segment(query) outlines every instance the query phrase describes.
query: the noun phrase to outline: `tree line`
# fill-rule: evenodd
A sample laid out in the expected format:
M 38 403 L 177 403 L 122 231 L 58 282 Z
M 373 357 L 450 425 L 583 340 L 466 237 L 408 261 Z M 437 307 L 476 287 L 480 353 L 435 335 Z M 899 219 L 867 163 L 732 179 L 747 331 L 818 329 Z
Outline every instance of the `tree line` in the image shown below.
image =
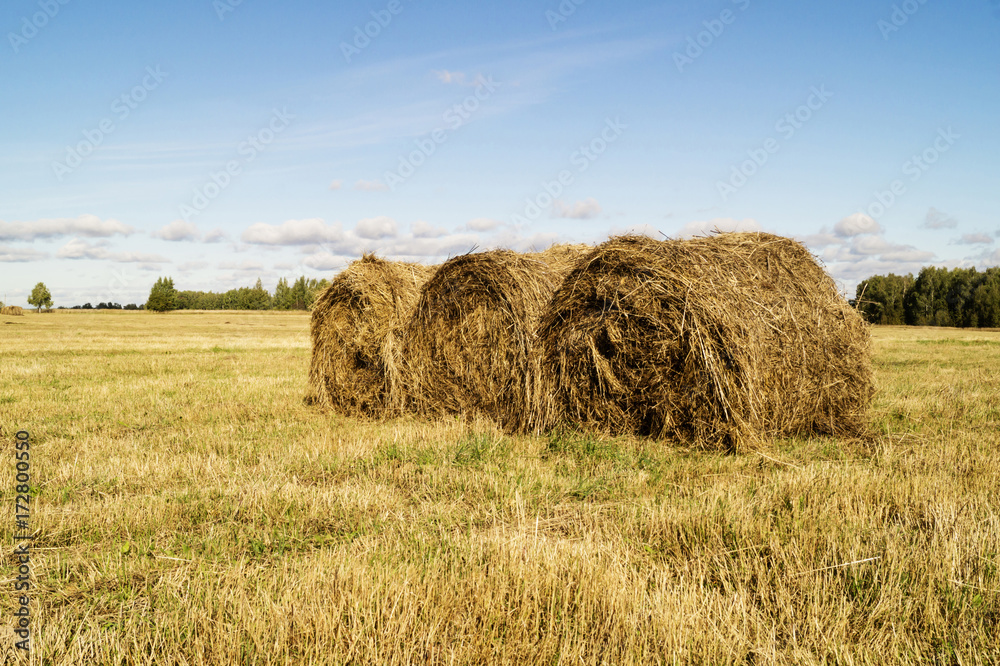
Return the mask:
M 145 309 L 161 312 L 165 311 L 185 309 L 210 310 L 310 310 L 318 295 L 330 285 L 327 279 L 311 279 L 301 276 L 291 286 L 285 278 L 279 279 L 273 295 L 264 288 L 259 278 L 254 287 L 241 287 L 220 293 L 214 292 L 183 290 L 176 290 L 172 277 L 160 277 L 151 290 Z
M 165 311 L 179 309 L 218 310 L 309 310 L 320 293 L 330 285 L 327 279 L 311 279 L 301 276 L 290 285 L 286 278 L 279 279 L 273 295 L 264 288 L 259 278 L 254 287 L 241 287 L 220 293 L 200 291 L 178 291 L 174 286 L 173 278 L 160 277 L 151 290 L 147 303 L 122 305 L 114 302 L 102 302 L 94 307 L 90 302 L 67 309 L 84 310 L 144 310 Z M 35 286 L 27 301 L 40 311 L 44 308 L 50 311 L 53 305 L 51 295 L 47 287 L 41 282 Z
M 858 284 L 854 306 L 868 321 L 874 324 L 1000 328 L 1000 267 L 991 267 L 982 272 L 972 268 L 959 268 L 953 269 L 926 267 L 914 278 L 912 274 L 901 276 L 893 274 L 873 276 Z

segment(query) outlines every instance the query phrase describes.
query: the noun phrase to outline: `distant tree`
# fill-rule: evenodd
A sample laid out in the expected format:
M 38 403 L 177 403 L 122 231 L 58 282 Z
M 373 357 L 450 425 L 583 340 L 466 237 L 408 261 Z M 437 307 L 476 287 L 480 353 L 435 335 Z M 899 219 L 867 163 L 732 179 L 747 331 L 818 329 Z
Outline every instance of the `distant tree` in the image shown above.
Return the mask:
M 904 305 L 907 324 L 923 326 L 954 326 L 950 313 L 947 298 L 951 280 L 951 275 L 949 269 L 933 267 L 926 267 L 921 270 L 914 283 L 913 287 L 908 294 Z
M 886 325 L 902 325 L 906 323 L 904 304 L 906 297 L 914 282 L 912 274 L 904 276 L 890 274 L 886 276 L 874 276 L 861 282 L 857 288 L 855 303 L 855 307 L 870 323 Z
M 291 288 L 289 286 L 286 278 L 282 277 L 278 281 L 272 300 L 272 309 L 279 310 L 290 310 L 293 306 L 293 300 Z
M 91 303 L 88 302 L 83 305 L 78 307 L 81 309 L 91 310 L 94 309 Z
M 322 292 L 328 288 L 330 284 L 327 279 L 316 280 L 314 277 L 307 282 L 307 309 L 311 310 L 316 300 Z
M 39 313 L 43 307 L 47 308 L 51 308 L 52 304 L 52 300 L 51 295 L 47 287 L 41 282 L 36 284 L 27 300 L 28 303 L 36 307 Z
M 271 295 L 263 286 L 259 277 L 253 288 L 249 290 L 247 297 L 247 309 L 256 310 L 267 310 L 271 308 Z
M 146 308 L 158 312 L 164 312 L 176 309 L 177 305 L 177 293 L 172 278 L 168 278 L 160 277 L 152 288 L 146 304 Z
M 123 309 L 126 310 L 133 311 L 138 310 L 141 308 L 134 303 L 130 303 L 130 304 L 125 305 Z
M 300 276 L 290 287 L 286 278 L 279 278 L 272 301 L 272 309 L 279 310 L 307 310 L 311 308 L 319 294 L 329 286 L 329 281 L 325 279 L 319 280 L 312 278 L 308 279 L 304 276 Z
M 1000 328 L 1000 268 L 993 267 L 987 270 L 973 293 L 972 300 L 972 307 L 976 314 L 977 325 L 981 327 Z
M 947 290 L 945 296 L 951 325 L 961 327 L 978 327 L 978 318 L 973 302 L 973 294 L 982 277 L 975 268 L 959 269 L 950 270 Z

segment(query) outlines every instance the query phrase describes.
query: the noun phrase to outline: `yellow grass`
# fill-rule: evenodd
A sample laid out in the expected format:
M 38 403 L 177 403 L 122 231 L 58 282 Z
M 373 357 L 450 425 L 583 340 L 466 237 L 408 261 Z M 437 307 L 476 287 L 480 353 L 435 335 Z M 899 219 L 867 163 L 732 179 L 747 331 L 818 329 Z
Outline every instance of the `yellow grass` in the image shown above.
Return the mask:
M 1000 332 L 894 328 L 874 330 L 878 388 L 872 436 L 863 440 L 793 439 L 776 441 L 765 453 L 727 457 L 631 438 L 601 439 L 569 432 L 547 437 L 508 437 L 484 422 L 398 420 L 382 423 L 343 419 L 303 405 L 309 357 L 308 314 L 65 312 L 0 318 L 0 493 L 5 563 L 0 599 L 0 663 L 28 663 L 12 648 L 14 431 L 31 431 L 34 490 L 33 664 L 518 663 L 583 664 L 692 663 L 996 663 L 1000 658 L 1000 443 Z

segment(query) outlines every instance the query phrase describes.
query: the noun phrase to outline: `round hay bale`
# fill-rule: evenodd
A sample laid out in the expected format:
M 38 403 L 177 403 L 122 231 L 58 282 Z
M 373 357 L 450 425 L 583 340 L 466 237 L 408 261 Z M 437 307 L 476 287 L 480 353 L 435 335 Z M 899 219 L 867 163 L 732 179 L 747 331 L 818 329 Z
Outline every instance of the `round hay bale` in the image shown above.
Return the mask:
M 566 420 L 611 433 L 675 438 L 705 448 L 740 450 L 761 446 L 769 436 L 811 433 L 850 435 L 862 431 L 873 388 L 868 326 L 837 292 L 836 287 L 806 248 L 791 239 L 760 233 L 731 233 L 687 240 L 660 241 L 638 236 L 614 237 L 585 256 L 555 294 L 539 331 L 551 402 L 545 418 L 549 426 Z
M 4 306 L 0 311 L 0 315 L 15 316 L 24 316 L 23 308 L 19 306 Z
M 337 275 L 329 287 L 317 297 L 311 319 L 312 356 L 309 374 L 310 393 L 306 400 L 354 416 L 391 416 L 403 410 L 404 395 L 401 379 L 401 333 L 417 301 L 421 287 L 433 273 L 434 268 L 416 264 L 387 261 L 368 253 Z
M 560 245 L 541 253 L 521 254 L 506 249 L 459 255 L 441 265 L 424 287 L 406 333 L 407 392 L 414 410 L 424 415 L 467 414 L 481 413 L 491 418 L 509 432 L 526 432 L 539 427 L 539 411 L 543 403 L 540 360 L 537 345 L 537 327 L 552 295 L 587 246 Z

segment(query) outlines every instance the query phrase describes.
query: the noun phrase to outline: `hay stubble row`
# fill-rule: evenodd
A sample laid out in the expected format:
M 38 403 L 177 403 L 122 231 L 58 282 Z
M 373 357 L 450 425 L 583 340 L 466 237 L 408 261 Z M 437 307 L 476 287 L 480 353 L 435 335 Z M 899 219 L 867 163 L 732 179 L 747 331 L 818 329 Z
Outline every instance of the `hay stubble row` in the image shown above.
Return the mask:
M 512 433 L 539 432 L 566 425 L 613 434 L 631 434 L 676 440 L 704 448 L 739 450 L 760 448 L 773 436 L 815 433 L 852 436 L 863 431 L 873 386 L 868 327 L 838 293 L 833 282 L 804 247 L 789 239 L 762 233 L 731 233 L 687 240 L 656 240 L 639 236 L 618 236 L 598 246 L 555 246 L 542 253 L 520 254 L 505 249 L 462 255 L 435 267 L 387 261 L 368 255 L 348 266 L 319 299 L 312 318 L 311 399 L 347 415 L 386 418 L 409 412 L 427 416 L 484 414 Z

